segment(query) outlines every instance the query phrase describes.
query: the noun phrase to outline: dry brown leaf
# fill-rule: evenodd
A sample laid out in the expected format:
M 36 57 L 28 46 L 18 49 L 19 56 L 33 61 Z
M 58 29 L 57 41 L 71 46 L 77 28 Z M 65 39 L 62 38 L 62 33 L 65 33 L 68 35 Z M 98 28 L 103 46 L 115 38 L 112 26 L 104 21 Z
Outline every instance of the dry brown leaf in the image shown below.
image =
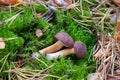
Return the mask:
M 5 43 L 3 39 L 1 37 L 0 40 L 0 49 L 4 49 L 5 47 Z
M 88 80 L 101 80 L 99 76 L 101 74 L 97 73 L 92 73 L 88 75 Z
M 14 5 L 21 2 L 20 1 L 20 0 L 0 0 L 0 5 L 11 5 L 9 4 Z
M 116 73 L 114 74 L 119 74 L 120 76 L 120 69 L 113 71 Z
M 42 30 L 38 29 L 36 31 L 36 35 L 37 37 L 41 37 L 43 35 Z
M 120 4 L 120 0 L 113 0 L 114 3 L 119 6 Z
M 120 20 L 118 20 L 117 23 L 116 29 L 115 30 L 114 37 L 116 40 L 120 40 Z
M 37 18 L 39 18 L 43 15 L 40 13 L 36 13 L 35 11 L 34 16 Z
M 55 7 L 61 7 L 66 6 L 64 7 L 71 5 L 72 4 L 72 0 L 49 0 L 47 3 Z
M 110 76 L 112 77 L 108 76 L 106 80 L 120 80 L 120 79 L 119 75 L 118 77 L 116 76 L 117 77 L 112 76 L 114 77 Z

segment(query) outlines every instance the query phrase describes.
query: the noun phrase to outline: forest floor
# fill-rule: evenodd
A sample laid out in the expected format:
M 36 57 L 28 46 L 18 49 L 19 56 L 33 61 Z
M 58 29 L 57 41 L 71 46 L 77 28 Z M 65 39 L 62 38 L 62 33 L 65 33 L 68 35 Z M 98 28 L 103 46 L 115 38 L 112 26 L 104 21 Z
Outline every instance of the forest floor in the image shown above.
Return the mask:
M 81 79 L 87 80 L 89 74 L 95 72 L 97 67 L 97 64 L 96 59 L 93 58 L 94 47 L 97 43 L 97 42 L 101 35 L 113 35 L 114 33 L 116 24 L 111 23 L 115 21 L 115 19 L 111 19 L 111 15 L 112 17 L 116 11 L 116 6 L 113 2 L 105 0 L 86 0 L 74 1 L 71 8 L 69 9 L 64 9 L 59 8 L 55 10 L 50 12 L 50 10 L 46 4 L 42 1 L 34 0 L 32 3 L 32 1 L 25 4 L 21 4 L 14 6 L 1 6 L 0 9 L 0 38 L 4 39 L 5 44 L 5 48 L 0 50 L 0 80 L 38 80 L 36 79 L 43 80 L 76 80 L 83 80 Z M 80 41 L 84 43 L 86 45 L 87 49 L 87 53 L 84 59 L 77 59 L 77 57 L 73 54 L 69 56 L 64 56 L 62 57 L 58 60 L 55 59 L 51 61 L 47 60 L 45 56 L 43 56 L 39 58 L 32 58 L 31 55 L 34 52 L 38 52 L 39 50 L 44 48 L 53 44 L 58 40 L 54 37 L 57 32 L 66 32 L 72 37 L 74 41 Z M 41 30 L 43 35 L 39 37 L 36 36 L 36 30 Z

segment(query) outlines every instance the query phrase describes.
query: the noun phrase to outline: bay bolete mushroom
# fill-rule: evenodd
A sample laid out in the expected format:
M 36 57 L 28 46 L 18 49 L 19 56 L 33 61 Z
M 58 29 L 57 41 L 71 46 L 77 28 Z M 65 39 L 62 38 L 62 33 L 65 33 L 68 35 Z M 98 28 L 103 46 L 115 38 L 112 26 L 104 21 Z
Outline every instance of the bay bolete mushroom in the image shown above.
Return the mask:
M 76 41 L 73 47 L 74 48 L 70 48 L 59 51 L 55 53 L 45 55 L 47 56 L 45 57 L 49 60 L 53 60 L 54 58 L 57 59 L 61 56 L 65 56 L 69 55 L 74 54 L 79 58 L 77 59 L 81 59 L 85 57 L 87 50 L 86 46 L 81 42 L 80 41 Z
M 42 54 L 42 55 L 46 55 L 47 53 L 52 53 L 52 52 L 55 52 L 62 48 L 63 46 L 68 47 L 70 48 L 73 47 L 74 44 L 74 42 L 72 38 L 70 35 L 64 32 L 59 32 L 55 35 L 55 38 L 57 38 L 58 40 L 57 42 L 50 46 L 47 47 L 41 50 L 39 50 L 39 53 L 36 52 L 36 53 L 34 53 L 32 54 L 32 57 L 40 57 L 40 54 Z M 39 53 L 40 53 L 40 54 Z

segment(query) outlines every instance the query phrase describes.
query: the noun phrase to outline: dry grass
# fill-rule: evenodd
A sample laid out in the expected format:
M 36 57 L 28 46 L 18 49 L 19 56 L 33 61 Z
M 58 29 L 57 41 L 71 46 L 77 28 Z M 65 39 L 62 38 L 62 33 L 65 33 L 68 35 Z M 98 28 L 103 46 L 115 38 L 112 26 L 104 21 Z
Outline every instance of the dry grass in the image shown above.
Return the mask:
M 96 59 L 97 57 L 98 62 L 97 60 L 98 65 L 96 71 L 98 73 L 100 73 L 100 75 L 102 79 L 102 80 L 108 78 L 106 77 L 111 76 L 118 77 L 120 78 L 119 76 L 120 74 L 118 71 L 119 71 L 120 65 L 120 54 L 119 56 L 120 52 L 119 54 L 120 50 L 120 42 L 116 40 L 112 37 L 109 36 L 105 37 L 102 36 L 100 41 L 99 39 L 99 42 L 98 47 L 99 45 L 99 50 L 97 52 L 94 56 Z
M 54 65 L 54 64 L 50 66 L 49 65 L 46 69 L 40 70 L 30 70 L 23 68 L 18 68 L 14 66 L 14 69 L 10 69 L 4 72 L 8 72 L 9 74 L 9 79 L 16 80 L 44 80 L 48 77 L 52 77 L 57 79 L 60 80 L 63 78 L 58 76 L 48 74 L 50 67 L 51 69 Z
M 112 79 L 113 80 L 119 80 L 120 78 L 120 71 L 119 73 L 120 69 L 120 41 L 117 41 L 112 35 L 110 31 L 114 32 L 115 28 L 110 22 L 110 21 L 112 18 L 112 16 L 117 16 L 116 18 L 114 17 L 114 19 L 113 23 L 116 23 L 117 18 L 119 18 L 118 15 L 119 14 L 118 11 L 119 11 L 117 6 L 115 4 L 114 5 L 112 1 L 106 0 L 100 1 L 102 0 L 95 0 L 100 4 L 97 7 L 93 8 L 93 21 L 99 26 L 100 26 L 101 31 L 98 30 L 97 34 L 98 38 L 98 42 L 96 46 L 95 44 L 95 50 L 93 52 L 94 56 L 97 60 L 96 74 L 97 73 L 99 73 L 99 76 L 100 80 Z M 105 12 L 100 10 L 102 8 L 106 9 L 105 10 Z M 107 30 L 107 34 L 104 34 L 104 32 L 106 32 Z

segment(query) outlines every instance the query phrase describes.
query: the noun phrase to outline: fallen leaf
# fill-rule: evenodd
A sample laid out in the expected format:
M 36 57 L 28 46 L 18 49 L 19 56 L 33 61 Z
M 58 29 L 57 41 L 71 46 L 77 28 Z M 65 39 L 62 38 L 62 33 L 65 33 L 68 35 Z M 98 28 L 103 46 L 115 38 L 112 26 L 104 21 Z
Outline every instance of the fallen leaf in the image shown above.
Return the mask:
M 118 69 L 114 71 L 114 73 L 120 75 L 120 69 Z
M 43 15 L 40 13 L 36 13 L 35 11 L 34 16 L 37 18 L 39 18 Z
M 43 35 L 42 30 L 38 29 L 36 31 L 36 35 L 37 37 L 41 37 Z
M 0 40 L 0 49 L 4 49 L 5 47 L 5 43 L 3 39 L 1 37 Z
M 47 3 L 55 7 L 66 7 L 72 4 L 72 0 L 49 0 Z
M 88 80 L 101 80 L 99 76 L 101 74 L 97 73 L 92 73 L 88 75 Z
M 117 18 L 116 14 L 113 14 L 115 15 L 111 16 L 110 21 L 111 24 L 115 24 L 117 21 L 116 22 Z
M 21 2 L 20 1 L 20 0 L 0 0 L 0 5 L 11 5 L 9 4 L 14 5 Z
M 120 20 L 118 18 L 117 24 L 114 35 L 114 37 L 116 40 L 120 40 Z
M 108 76 L 106 80 L 120 80 L 120 79 L 119 75 L 118 77 L 116 76 L 117 77 L 112 76 L 114 77 L 110 76 L 112 77 Z
M 113 1 L 116 5 L 120 5 L 120 0 L 113 0 Z

